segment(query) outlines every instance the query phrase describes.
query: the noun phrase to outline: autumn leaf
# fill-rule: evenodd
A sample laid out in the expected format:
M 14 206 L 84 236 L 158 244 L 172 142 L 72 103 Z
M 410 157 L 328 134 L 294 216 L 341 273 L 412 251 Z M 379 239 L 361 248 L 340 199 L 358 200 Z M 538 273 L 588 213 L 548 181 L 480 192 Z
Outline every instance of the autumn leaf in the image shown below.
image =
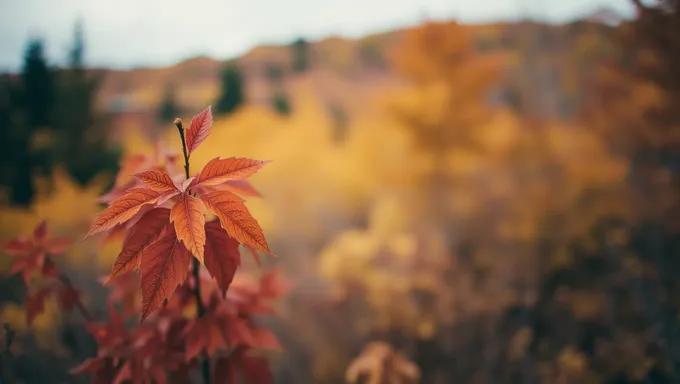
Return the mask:
M 229 180 L 242 179 L 246 178 L 254 174 L 269 161 L 263 161 L 244 158 L 238 158 L 234 157 L 223 159 L 218 158 L 213 159 L 206 164 L 199 174 L 195 181 L 194 185 L 199 186 L 212 186 L 224 183 Z
M 231 359 L 228 357 L 220 357 L 214 360 L 213 367 L 213 376 L 215 384 L 230 384 L 238 382 L 237 369 L 233 359 Z
M 47 234 L 47 224 L 45 220 L 43 220 L 36 226 L 33 233 L 34 239 L 35 239 L 39 242 L 41 242 L 46 238 Z
M 123 223 L 132 218 L 144 205 L 156 202 L 160 196 L 160 193 L 148 188 L 133 188 L 125 195 L 114 201 L 104 210 L 98 215 L 91 227 L 86 237 L 91 236 L 95 234 L 112 228 L 118 224 Z
M 186 351 L 185 360 L 188 361 L 199 355 L 204 349 L 210 355 L 214 354 L 219 348 L 226 348 L 227 344 L 221 329 L 212 317 L 208 316 L 206 317 L 194 319 L 188 324 L 186 334 Z
M 50 277 L 54 278 L 58 277 L 58 271 L 56 266 L 52 259 L 48 257 L 47 256 L 44 260 L 42 268 L 42 273 L 44 277 Z
M 269 384 L 273 383 L 273 376 L 266 359 L 260 356 L 250 356 L 243 353 L 238 357 L 238 365 L 246 382 L 250 384 Z
M 272 350 L 280 351 L 282 348 L 278 340 L 274 334 L 270 331 L 266 329 L 257 329 L 252 331 L 253 343 L 253 347 L 261 349 Z
M 45 309 L 45 302 L 46 300 L 52 292 L 51 287 L 45 287 L 28 296 L 25 306 L 26 306 L 27 323 L 31 324 L 37 316 L 43 313 Z
M 258 197 L 262 197 L 261 193 L 251 185 L 249 181 L 242 179 L 238 180 L 229 180 L 221 185 L 224 189 L 230 190 L 232 192 L 246 196 Z
M 262 230 L 258 223 L 248 210 L 241 198 L 228 191 L 215 191 L 207 194 L 199 195 L 209 210 L 218 217 L 222 227 L 226 230 L 228 234 L 240 243 L 271 254 Z
M 174 182 L 170 175 L 166 172 L 158 170 L 151 170 L 139 173 L 136 176 L 139 180 L 145 184 L 151 189 L 157 192 L 163 193 L 166 192 L 171 192 L 179 189 L 177 185 L 176 186 Z
M 263 197 L 261 193 L 247 180 L 243 179 L 236 180 L 229 180 L 223 183 L 213 186 L 195 186 L 192 190 L 199 194 L 204 194 L 212 192 L 219 190 L 226 190 L 241 196 L 255 197 L 259 198 Z
M 109 278 L 110 279 L 122 274 L 139 268 L 139 256 L 143 249 L 153 241 L 160 233 L 163 228 L 168 224 L 170 215 L 170 210 L 165 208 L 154 208 L 142 216 L 139 221 L 132 226 L 128 235 L 124 241 L 122 249 L 115 262 Z
M 189 156 L 207 137 L 209 135 L 211 126 L 213 122 L 213 118 L 211 108 L 209 105 L 207 108 L 192 118 L 189 129 L 186 132 L 186 139 L 187 155 Z
M 2 244 L 2 246 L 6 253 L 13 256 L 17 256 L 24 255 L 30 251 L 33 247 L 33 242 L 27 237 L 24 236 L 8 241 Z
M 218 285 L 222 291 L 223 295 L 225 294 L 234 277 L 236 270 L 240 264 L 239 243 L 227 234 L 218 221 L 212 221 L 205 224 L 206 239 L 204 263 L 207 269 L 216 280 Z
M 188 273 L 191 257 L 188 251 L 177 237 L 174 230 L 169 230 L 167 234 L 157 240 L 143 250 L 141 256 L 141 279 L 142 301 L 142 319 L 144 319 L 162 304 L 164 299 L 170 297 L 178 285 L 184 281 Z
M 69 285 L 65 286 L 62 286 L 57 295 L 60 305 L 63 310 L 70 310 L 74 308 L 81 303 L 82 298 L 82 294 L 80 291 Z
M 178 239 L 182 241 L 190 252 L 201 261 L 203 261 L 204 255 L 204 247 L 206 240 L 205 227 L 205 217 L 202 211 L 200 201 L 196 198 L 186 193 L 180 196 L 180 197 L 172 208 L 170 215 L 170 221 L 174 223 L 175 229 Z

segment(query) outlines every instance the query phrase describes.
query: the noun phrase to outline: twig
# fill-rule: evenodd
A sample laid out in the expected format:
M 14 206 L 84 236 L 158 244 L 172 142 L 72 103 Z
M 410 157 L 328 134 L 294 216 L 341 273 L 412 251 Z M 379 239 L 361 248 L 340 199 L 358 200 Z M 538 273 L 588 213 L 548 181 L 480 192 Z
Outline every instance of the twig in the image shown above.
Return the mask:
M 75 304 L 82 316 L 87 322 L 92 322 L 93 318 L 89 312 L 85 307 L 80 299 L 78 299 Z M 69 289 L 73 291 L 76 290 L 70 280 L 67 276 L 63 274 L 59 274 L 59 278 L 62 283 Z
M 194 282 L 194 289 L 193 291 L 197 305 L 197 318 L 202 318 L 205 314 L 205 308 L 202 301 L 201 295 L 199 275 L 200 271 L 200 261 L 194 257 L 192 261 L 192 274 Z M 187 179 L 190 177 L 190 169 L 189 156 L 186 144 L 185 133 L 181 119 L 175 118 L 174 123 L 178 130 L 180 135 L 184 160 L 185 175 Z M 203 358 L 201 365 L 203 380 L 205 384 L 210 384 L 211 380 L 210 369 L 210 361 L 204 349 L 203 354 Z

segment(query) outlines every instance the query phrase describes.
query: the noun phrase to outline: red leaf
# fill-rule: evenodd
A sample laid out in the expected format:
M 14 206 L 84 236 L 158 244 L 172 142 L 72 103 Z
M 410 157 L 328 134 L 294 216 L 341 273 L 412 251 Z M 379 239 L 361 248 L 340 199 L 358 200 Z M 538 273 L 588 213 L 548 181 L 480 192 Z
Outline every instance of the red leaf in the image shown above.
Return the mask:
M 2 245 L 5 251 L 10 255 L 16 256 L 23 255 L 27 253 L 32 249 L 33 245 L 32 241 L 25 237 L 19 237 L 21 238 L 14 239 L 4 243 Z
M 278 340 L 274 334 L 270 331 L 265 329 L 256 329 L 252 331 L 253 343 L 252 347 L 260 349 L 274 350 L 278 351 L 283 350 Z
M 243 179 L 238 180 L 229 180 L 224 184 L 220 186 L 229 191 L 246 196 L 258 197 L 262 197 L 259 191 L 252 186 L 249 181 Z
M 224 296 L 233 279 L 236 271 L 240 264 L 239 243 L 227 234 L 218 221 L 211 221 L 205 225 L 206 236 L 205 253 L 205 258 L 204 262 L 206 267 L 210 273 L 216 280 L 218 285 L 222 291 Z
M 237 367 L 233 364 L 233 360 L 227 357 L 218 357 L 214 362 L 213 370 L 214 382 L 216 384 L 230 384 L 237 383 Z
M 36 226 L 33 232 L 34 238 L 39 242 L 40 242 L 46 238 L 47 234 L 47 224 L 45 220 L 43 220 Z
M 170 214 L 170 221 L 174 223 L 175 231 L 178 237 L 192 254 L 203 262 L 204 254 L 204 248 L 206 239 L 205 230 L 205 217 L 202 211 L 200 202 L 196 198 L 185 193 L 177 201 L 173 207 Z
M 78 366 L 73 368 L 69 371 L 71 374 L 92 373 L 96 372 L 101 369 L 105 367 L 107 362 L 108 358 L 104 357 L 96 357 L 94 358 L 90 358 L 86 359 L 83 363 Z
M 202 317 L 204 318 L 195 319 L 190 322 L 187 328 L 186 341 L 186 351 L 185 360 L 188 361 L 199 355 L 204 349 L 210 356 L 217 350 L 227 346 L 224 336 L 217 324 L 209 317 Z
M 238 364 L 247 383 L 252 384 L 269 384 L 273 383 L 273 376 L 267 361 L 265 358 L 258 356 L 250 356 L 242 355 Z
M 27 300 L 25 305 L 26 309 L 27 320 L 28 324 L 32 324 L 33 321 L 36 317 L 44 312 L 45 301 L 51 293 L 51 289 L 49 287 L 45 287 L 34 293 L 28 296 Z
M 58 271 L 55 264 L 52 260 L 51 258 L 47 257 L 46 259 L 45 257 L 43 264 L 42 273 L 44 277 L 50 277 L 54 278 L 58 277 Z
M 209 135 L 211 126 L 213 122 L 213 118 L 211 108 L 209 105 L 207 108 L 192 118 L 189 129 L 186 132 L 186 139 L 187 155 L 189 156 L 207 137 Z
M 144 172 L 138 173 L 136 176 L 139 180 L 147 185 L 153 190 L 161 193 L 174 191 L 179 189 L 175 184 L 169 174 L 166 172 L 158 170 L 150 170 Z
M 53 239 L 49 241 L 47 246 L 49 254 L 55 255 L 59 255 L 63 254 L 68 247 L 71 246 L 72 242 L 70 239 L 62 238 L 56 238 L 58 239 Z
M 139 221 L 132 226 L 128 235 L 123 243 L 123 247 L 115 262 L 111 273 L 109 279 L 130 271 L 135 270 L 139 268 L 139 256 L 144 248 L 157 238 L 161 231 L 169 223 L 170 210 L 165 208 L 154 208 L 142 216 Z
M 133 188 L 125 195 L 114 201 L 103 211 L 98 215 L 86 237 L 112 228 L 118 224 L 125 222 L 133 217 L 144 205 L 156 202 L 161 193 L 148 188 Z
M 213 159 L 205 165 L 196 179 L 195 185 L 210 186 L 221 184 L 229 180 L 242 179 L 246 178 L 252 175 L 269 162 L 244 158 L 237 158 L 233 157 L 224 159 L 217 158 Z
M 44 265 L 45 255 L 41 252 L 30 251 L 33 252 L 27 256 L 22 257 L 15 260 L 12 266 L 11 271 L 13 273 L 21 272 L 25 283 L 28 284 L 30 281 L 32 274 L 36 271 L 41 271 Z
M 200 196 L 209 210 L 217 216 L 220 221 L 221 225 L 228 233 L 232 237 L 240 243 L 271 254 L 262 230 L 256 220 L 250 213 L 241 198 L 228 191 L 216 191 Z
M 81 292 L 70 286 L 63 286 L 59 291 L 58 296 L 59 302 L 62 309 L 67 311 L 72 309 L 76 307 L 81 301 Z
M 144 319 L 162 304 L 164 299 L 170 297 L 178 285 L 184 281 L 187 275 L 191 258 L 190 254 L 177 237 L 174 231 L 169 231 L 166 235 L 158 239 L 142 251 L 141 260 L 142 319 Z

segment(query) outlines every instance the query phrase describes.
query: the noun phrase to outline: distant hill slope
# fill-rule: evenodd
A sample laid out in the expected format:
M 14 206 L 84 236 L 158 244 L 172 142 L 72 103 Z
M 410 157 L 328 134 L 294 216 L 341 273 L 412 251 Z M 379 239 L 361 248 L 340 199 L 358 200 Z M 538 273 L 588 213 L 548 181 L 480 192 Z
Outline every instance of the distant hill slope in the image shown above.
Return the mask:
M 615 28 L 602 21 L 590 18 L 567 24 L 553 25 L 530 22 L 485 24 L 468 26 L 480 50 L 489 52 L 503 51 L 508 53 L 507 66 L 511 79 L 540 96 L 541 108 L 545 113 L 559 117 L 570 113 L 569 105 L 578 103 L 580 85 L 588 76 L 588 71 L 601 54 L 602 46 L 612 35 Z M 248 103 L 267 105 L 271 91 L 267 76 L 267 67 L 277 65 L 285 71 L 284 84 L 293 99 L 301 87 L 314 90 L 319 100 L 330 105 L 340 105 L 350 113 L 361 108 L 366 98 L 391 86 L 399 86 L 401 81 L 390 68 L 389 53 L 398 45 L 404 30 L 397 30 L 355 39 L 332 37 L 309 43 L 310 69 L 303 73 L 291 73 L 291 48 L 287 46 L 258 46 L 234 60 L 241 66 L 246 77 Z M 204 106 L 214 102 L 219 90 L 218 80 L 222 61 L 206 57 L 197 57 L 163 68 L 146 68 L 122 71 L 118 70 L 107 71 L 98 102 L 101 107 L 112 112 L 144 115 L 145 122 L 151 121 L 149 114 L 154 113 L 161 99 L 164 86 L 169 83 L 176 85 L 178 102 L 188 113 L 194 113 Z

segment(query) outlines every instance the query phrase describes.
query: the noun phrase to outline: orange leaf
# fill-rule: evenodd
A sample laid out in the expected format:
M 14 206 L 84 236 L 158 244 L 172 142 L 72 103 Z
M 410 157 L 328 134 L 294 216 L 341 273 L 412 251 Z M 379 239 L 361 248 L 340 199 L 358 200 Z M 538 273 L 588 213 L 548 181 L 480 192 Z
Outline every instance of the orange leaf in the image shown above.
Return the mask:
M 115 262 L 111 273 L 107 281 L 119 275 L 139 268 L 139 256 L 143 249 L 148 245 L 159 235 L 161 231 L 169 222 L 170 210 L 165 208 L 154 208 L 142 216 L 140 220 L 132 226 L 126 239 L 124 240 L 123 247 Z
M 200 196 L 208 209 L 218 217 L 222 227 L 226 230 L 229 235 L 240 243 L 271 254 L 262 230 L 256 220 L 250 213 L 241 198 L 228 191 L 215 191 Z
M 204 253 L 204 247 L 206 239 L 205 234 L 205 217 L 203 213 L 198 199 L 185 193 L 180 197 L 172 208 L 170 215 L 170 221 L 174 223 L 175 229 L 177 236 L 186 246 L 191 253 L 200 260 L 203 261 Z
M 241 179 L 246 178 L 254 174 L 269 161 L 263 161 L 244 158 L 237 158 L 233 157 L 224 159 L 217 157 L 208 162 L 199 174 L 196 180 L 195 185 L 209 186 L 221 184 L 228 180 Z
M 262 197 L 259 191 L 252 186 L 247 180 L 242 179 L 240 180 L 230 180 L 226 182 L 226 183 L 222 185 L 225 189 L 229 190 L 232 192 L 240 194 L 244 196 Z
M 125 222 L 133 217 L 144 205 L 156 202 L 160 196 L 160 193 L 148 188 L 132 188 L 125 195 L 114 201 L 98 215 L 86 237 L 112 228 L 118 224 Z
M 191 258 L 189 253 L 176 236 L 175 232 L 170 230 L 165 236 L 161 237 L 143 250 L 141 256 L 142 319 L 144 319 L 161 305 L 164 299 L 170 297 L 177 287 L 186 279 Z
M 204 264 L 210 273 L 216 280 L 224 296 L 235 275 L 236 270 L 240 264 L 239 243 L 228 235 L 220 225 L 219 221 L 211 221 L 205 225 L 206 237 Z
M 207 108 L 192 118 L 189 129 L 186 132 L 186 137 L 187 155 L 189 155 L 206 139 L 210 132 L 210 129 L 213 122 L 213 118 L 210 105 Z
M 174 191 L 179 189 L 175 184 L 172 179 L 170 175 L 166 172 L 158 170 L 149 170 L 144 172 L 138 173 L 136 176 L 139 180 L 147 185 L 153 190 L 161 193 Z

